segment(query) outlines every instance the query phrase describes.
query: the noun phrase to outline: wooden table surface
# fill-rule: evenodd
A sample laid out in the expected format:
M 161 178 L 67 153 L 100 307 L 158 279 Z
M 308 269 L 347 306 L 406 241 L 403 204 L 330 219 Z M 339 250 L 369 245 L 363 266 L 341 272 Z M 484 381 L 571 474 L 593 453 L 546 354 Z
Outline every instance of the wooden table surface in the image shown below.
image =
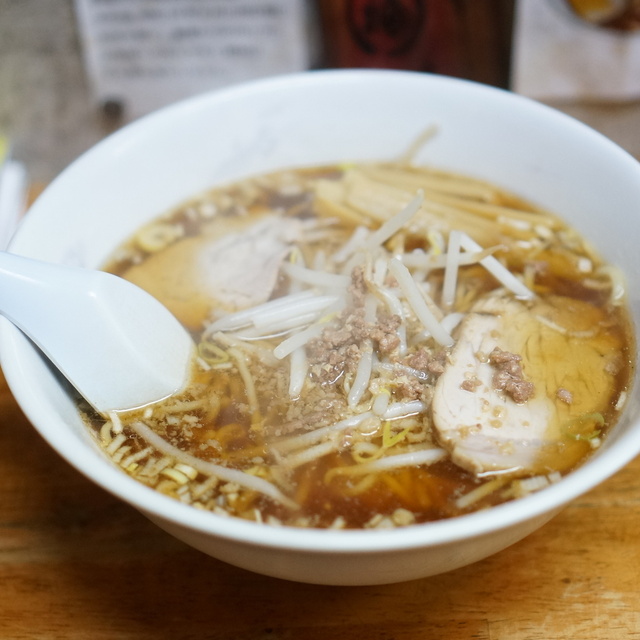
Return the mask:
M 444 575 L 393 585 L 366 587 L 330 587 L 297 584 L 252 574 L 205 556 L 168 536 L 136 511 L 96 487 L 58 457 L 27 422 L 2 377 L 0 387 L 0 639 L 90 639 L 138 638 L 266 640 L 303 639 L 378 640 L 449 639 L 509 640 L 594 639 L 610 640 L 640 638 L 640 458 L 596 489 L 576 501 L 538 532 L 491 558 Z

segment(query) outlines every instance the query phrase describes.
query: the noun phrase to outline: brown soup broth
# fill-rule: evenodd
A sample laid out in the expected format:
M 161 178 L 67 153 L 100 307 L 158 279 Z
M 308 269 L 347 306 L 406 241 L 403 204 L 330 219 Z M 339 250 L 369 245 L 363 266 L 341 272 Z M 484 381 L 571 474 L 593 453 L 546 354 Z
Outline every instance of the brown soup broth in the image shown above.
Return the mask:
M 619 416 L 631 381 L 634 342 L 624 298 L 615 295 L 620 281 L 613 268 L 603 264 L 581 237 L 560 220 L 489 184 L 432 169 L 382 164 L 283 171 L 206 192 L 149 224 L 115 252 L 106 269 L 140 284 L 167 305 L 192 332 L 200 350 L 188 388 L 165 402 L 131 412 L 99 416 L 84 408 L 86 419 L 106 453 L 133 478 L 169 496 L 200 509 L 266 523 L 333 528 L 392 527 L 453 517 L 517 498 L 554 483 L 595 451 Z M 435 430 L 431 406 L 440 376 L 452 362 L 451 347 L 436 343 L 403 298 L 403 323 L 393 315 L 398 283 L 380 262 L 401 254 L 417 261 L 432 255 L 430 267 L 409 267 L 429 301 L 440 301 L 446 284 L 443 262 L 452 230 L 462 230 L 485 251 L 458 267 L 454 303 L 439 315 L 458 314 L 465 321 L 487 297 L 499 297 L 504 286 L 478 261 L 493 255 L 552 311 L 545 325 L 563 337 L 548 362 L 564 359 L 575 341 L 592 340 L 605 368 L 592 381 L 587 365 L 579 384 L 605 386 L 598 405 L 584 410 L 572 389 L 560 389 L 548 399 L 557 412 L 561 435 L 546 446 L 559 464 L 534 471 L 475 472 L 457 458 L 440 430 Z M 337 286 L 340 300 L 299 326 L 275 328 L 261 335 L 258 325 L 216 330 L 216 323 L 244 307 L 223 297 L 211 282 L 231 266 L 215 262 L 227 250 L 253 260 L 272 231 L 278 260 L 271 282 L 266 276 L 270 262 L 261 270 L 264 281 L 249 307 L 310 290 L 330 301 Z M 425 202 L 416 215 L 364 258 L 340 257 L 359 226 L 374 232 L 415 197 L 416 187 L 423 189 Z M 318 331 L 295 351 L 276 358 L 277 347 L 293 335 L 317 324 Z M 373 351 L 367 388 L 354 399 L 360 362 Z M 294 356 L 303 361 L 303 386 L 293 393 Z M 243 482 L 248 476 L 276 488 L 277 495 Z M 306 278 L 309 271 L 322 272 L 320 294 Z M 262 223 L 264 227 L 247 248 L 241 239 Z M 216 469 L 244 471 L 239 481 Z M 339 425 L 361 414 L 368 416 L 355 424 Z M 456 341 L 464 323 L 450 329 Z M 480 383 L 469 377 L 469 394 Z M 390 413 L 394 407 L 407 408 L 397 416 Z M 508 403 L 507 391 L 495 391 Z M 534 397 L 544 392 L 537 384 Z

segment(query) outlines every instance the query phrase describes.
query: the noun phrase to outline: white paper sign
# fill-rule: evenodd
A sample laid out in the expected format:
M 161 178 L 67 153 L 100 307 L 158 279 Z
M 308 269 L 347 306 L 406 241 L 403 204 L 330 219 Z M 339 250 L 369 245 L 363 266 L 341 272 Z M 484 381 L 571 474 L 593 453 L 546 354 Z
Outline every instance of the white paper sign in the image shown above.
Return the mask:
M 259 77 L 303 70 L 309 67 L 309 49 L 304 0 L 75 0 L 87 68 L 96 101 L 100 104 L 111 102 L 122 104 L 127 119 L 135 118 L 174 101 L 208 90 Z
M 518 0 L 514 33 L 512 87 L 515 91 L 536 99 L 575 100 L 627 100 L 640 98 L 640 32 L 620 32 L 612 29 L 598 28 L 575 17 L 564 4 L 564 0 Z

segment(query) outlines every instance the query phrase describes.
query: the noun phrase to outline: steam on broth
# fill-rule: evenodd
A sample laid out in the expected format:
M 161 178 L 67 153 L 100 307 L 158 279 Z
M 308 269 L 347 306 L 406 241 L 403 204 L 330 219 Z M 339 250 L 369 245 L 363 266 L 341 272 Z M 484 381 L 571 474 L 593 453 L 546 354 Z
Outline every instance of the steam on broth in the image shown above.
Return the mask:
M 139 284 L 161 300 L 194 333 L 199 349 L 189 388 L 166 401 L 131 412 L 101 416 L 85 413 L 106 453 L 133 478 L 194 507 L 265 523 L 331 528 L 391 527 L 452 517 L 517 498 L 547 486 L 580 464 L 600 443 L 619 416 L 630 384 L 633 343 L 622 281 L 614 268 L 602 262 L 578 233 L 558 219 L 483 181 L 404 163 L 379 163 L 285 171 L 253 178 L 203 194 L 143 228 L 115 256 L 107 268 Z

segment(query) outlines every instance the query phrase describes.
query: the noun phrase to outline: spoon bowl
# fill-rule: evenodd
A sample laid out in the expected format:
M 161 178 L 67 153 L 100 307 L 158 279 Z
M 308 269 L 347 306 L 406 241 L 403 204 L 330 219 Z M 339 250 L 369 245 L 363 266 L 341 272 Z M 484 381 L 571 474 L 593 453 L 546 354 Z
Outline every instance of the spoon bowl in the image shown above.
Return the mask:
M 165 398 L 182 388 L 186 382 L 193 350 L 192 339 L 183 327 L 163 305 L 139 287 L 115 275 L 96 270 L 52 264 L 0 251 L 0 288 L 3 293 L 0 303 L 0 313 L 25 333 L 88 402 L 100 413 L 136 408 Z

